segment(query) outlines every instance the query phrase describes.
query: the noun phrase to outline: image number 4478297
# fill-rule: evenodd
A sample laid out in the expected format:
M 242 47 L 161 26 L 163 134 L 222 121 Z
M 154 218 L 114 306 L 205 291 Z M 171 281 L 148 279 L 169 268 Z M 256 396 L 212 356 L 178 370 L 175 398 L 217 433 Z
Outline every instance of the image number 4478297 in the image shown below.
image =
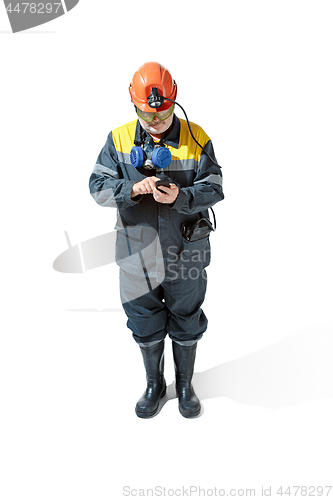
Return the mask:
M 43 13 L 51 14 L 53 11 L 56 15 L 62 6 L 61 2 L 57 3 L 37 3 L 23 2 L 21 3 L 9 3 L 6 9 L 8 13 L 14 13 L 21 14 L 19 13 L 27 14 L 25 13 L 36 14 L 45 14 Z
M 26 30 L 49 22 L 58 17 L 65 14 L 79 3 L 79 0 L 71 0 L 36 2 L 11 2 L 7 0 L 4 0 L 4 3 L 13 33 Z

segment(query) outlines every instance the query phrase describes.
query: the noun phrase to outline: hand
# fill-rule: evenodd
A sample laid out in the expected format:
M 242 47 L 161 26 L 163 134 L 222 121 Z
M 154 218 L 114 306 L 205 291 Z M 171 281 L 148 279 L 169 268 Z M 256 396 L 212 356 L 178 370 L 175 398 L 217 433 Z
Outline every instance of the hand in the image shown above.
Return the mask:
M 131 193 L 131 198 L 132 198 L 138 195 L 151 194 L 153 193 L 156 188 L 155 183 L 155 182 L 160 179 L 154 176 L 150 176 L 152 177 L 147 177 L 145 178 L 141 181 L 133 185 Z
M 174 184 L 170 184 L 170 187 L 159 185 L 158 190 L 154 184 L 153 196 L 155 200 L 156 201 L 160 203 L 169 204 L 173 203 L 176 199 L 178 196 L 179 192 L 179 188 Z M 161 192 L 163 189 L 163 193 Z

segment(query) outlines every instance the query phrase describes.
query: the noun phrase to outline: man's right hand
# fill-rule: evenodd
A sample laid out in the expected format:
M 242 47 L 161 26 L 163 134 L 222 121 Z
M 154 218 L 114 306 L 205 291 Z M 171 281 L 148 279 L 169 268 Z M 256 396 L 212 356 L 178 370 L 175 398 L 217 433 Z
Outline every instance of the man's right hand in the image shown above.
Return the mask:
M 154 176 L 150 176 L 152 177 L 147 177 L 141 181 L 134 184 L 131 193 L 131 198 L 135 197 L 135 196 L 147 194 L 152 194 L 156 188 L 155 182 L 159 180 L 161 180 L 160 179 Z

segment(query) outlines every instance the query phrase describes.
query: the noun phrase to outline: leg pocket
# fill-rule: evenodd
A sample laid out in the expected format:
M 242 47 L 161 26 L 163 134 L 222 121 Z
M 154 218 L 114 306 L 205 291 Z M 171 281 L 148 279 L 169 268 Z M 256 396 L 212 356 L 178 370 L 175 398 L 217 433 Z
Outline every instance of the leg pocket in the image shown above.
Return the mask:
M 188 269 L 194 268 L 199 270 L 203 269 L 209 265 L 211 258 L 211 250 L 210 246 L 209 235 L 208 237 L 195 241 L 189 241 L 183 238 L 183 249 L 180 255 L 178 261 L 184 265 Z

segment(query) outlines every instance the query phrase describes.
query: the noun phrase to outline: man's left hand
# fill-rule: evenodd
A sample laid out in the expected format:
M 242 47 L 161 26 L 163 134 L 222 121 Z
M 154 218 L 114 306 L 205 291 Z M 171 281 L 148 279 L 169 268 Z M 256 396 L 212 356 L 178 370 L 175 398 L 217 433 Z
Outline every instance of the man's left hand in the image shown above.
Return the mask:
M 168 204 L 172 204 L 176 199 L 178 197 L 179 189 L 175 184 L 170 184 L 170 187 L 164 186 L 159 186 L 159 189 L 155 188 L 153 191 L 153 196 L 156 201 L 160 203 Z M 161 192 L 163 189 L 163 193 Z

